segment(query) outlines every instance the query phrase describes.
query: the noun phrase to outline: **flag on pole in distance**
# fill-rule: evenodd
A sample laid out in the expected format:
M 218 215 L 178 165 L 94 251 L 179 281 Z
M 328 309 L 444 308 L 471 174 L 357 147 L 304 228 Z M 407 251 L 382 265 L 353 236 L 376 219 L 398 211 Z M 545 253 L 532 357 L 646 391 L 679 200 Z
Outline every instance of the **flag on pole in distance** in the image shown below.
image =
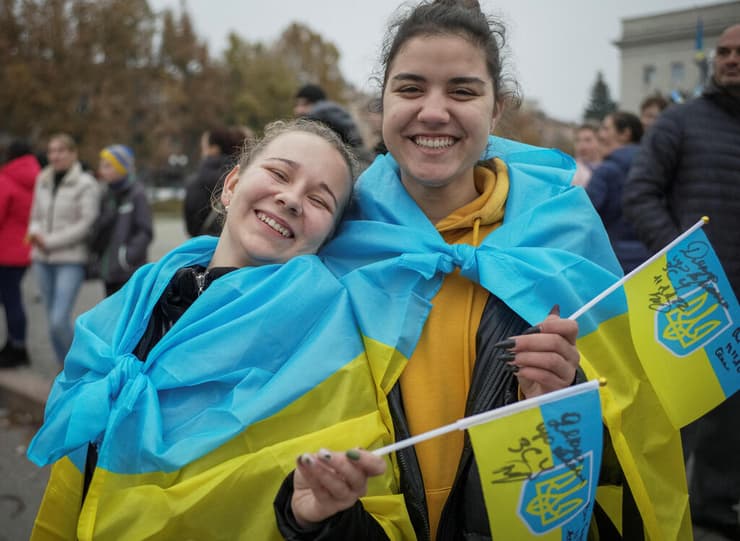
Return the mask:
M 592 382 L 567 389 L 561 398 L 553 398 L 549 395 L 515 404 L 514 413 L 468 428 L 479 470 L 492 535 L 494 539 L 586 540 L 596 493 L 602 454 L 602 427 L 600 402 L 596 382 Z
M 678 243 L 627 280 L 624 285 L 629 311 L 630 328 L 635 347 L 648 377 L 675 428 L 683 427 L 715 407 L 740 389 L 740 307 L 719 260 L 704 232 L 697 228 Z

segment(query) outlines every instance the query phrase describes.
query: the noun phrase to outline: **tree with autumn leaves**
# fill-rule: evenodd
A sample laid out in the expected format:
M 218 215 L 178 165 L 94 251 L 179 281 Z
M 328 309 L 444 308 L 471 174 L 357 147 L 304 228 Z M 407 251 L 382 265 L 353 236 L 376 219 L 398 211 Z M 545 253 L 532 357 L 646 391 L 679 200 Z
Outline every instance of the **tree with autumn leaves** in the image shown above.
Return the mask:
M 324 86 L 333 100 L 342 101 L 348 86 L 339 72 L 337 48 L 303 25 L 290 24 L 274 44 L 251 42 L 235 34 L 230 35 L 227 48 L 219 59 L 211 57 L 205 41 L 197 36 L 187 10 L 154 13 L 146 0 L 0 0 L 0 116 L 3 120 L 0 131 L 7 135 L 28 137 L 42 149 L 48 136 L 60 130 L 71 134 L 79 141 L 81 158 L 94 163 L 99 149 L 112 142 L 122 142 L 134 148 L 138 163 L 153 169 L 165 167 L 170 154 L 184 154 L 197 161 L 199 138 L 204 129 L 217 125 L 243 125 L 259 132 L 267 122 L 291 115 L 295 89 L 307 79 Z

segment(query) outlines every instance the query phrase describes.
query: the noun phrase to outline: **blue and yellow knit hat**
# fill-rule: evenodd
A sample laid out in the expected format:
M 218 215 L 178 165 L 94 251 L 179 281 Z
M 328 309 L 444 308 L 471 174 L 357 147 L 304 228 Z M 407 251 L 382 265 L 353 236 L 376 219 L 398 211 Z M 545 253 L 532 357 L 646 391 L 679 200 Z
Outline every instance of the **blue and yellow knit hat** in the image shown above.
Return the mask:
M 115 144 L 105 147 L 100 153 L 100 158 L 105 160 L 110 163 L 119 174 L 123 175 L 127 175 L 133 172 L 135 168 L 135 161 L 133 151 L 125 145 Z

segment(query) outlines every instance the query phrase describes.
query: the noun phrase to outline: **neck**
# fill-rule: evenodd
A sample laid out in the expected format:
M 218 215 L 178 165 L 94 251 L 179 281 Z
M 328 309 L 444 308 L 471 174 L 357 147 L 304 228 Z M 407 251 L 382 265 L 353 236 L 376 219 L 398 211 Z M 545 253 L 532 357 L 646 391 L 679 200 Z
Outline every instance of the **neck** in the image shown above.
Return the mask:
M 475 186 L 473 168 L 459 181 L 451 182 L 442 186 L 435 186 L 423 185 L 416 181 L 410 182 L 402 180 L 405 188 L 430 221 L 434 224 L 447 217 L 454 211 L 476 199 L 479 195 Z

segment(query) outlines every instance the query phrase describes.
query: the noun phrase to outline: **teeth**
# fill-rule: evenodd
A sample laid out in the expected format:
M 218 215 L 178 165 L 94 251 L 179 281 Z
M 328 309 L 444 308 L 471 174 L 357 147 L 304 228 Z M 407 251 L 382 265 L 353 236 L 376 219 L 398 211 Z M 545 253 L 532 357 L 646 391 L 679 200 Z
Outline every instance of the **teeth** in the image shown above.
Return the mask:
M 286 238 L 290 238 L 291 234 L 289 230 L 271 218 L 262 213 L 257 213 L 258 219 L 266 224 Z
M 420 146 L 433 149 L 444 148 L 451 146 L 455 143 L 455 139 L 451 137 L 435 137 L 417 136 L 413 139 L 415 143 Z

